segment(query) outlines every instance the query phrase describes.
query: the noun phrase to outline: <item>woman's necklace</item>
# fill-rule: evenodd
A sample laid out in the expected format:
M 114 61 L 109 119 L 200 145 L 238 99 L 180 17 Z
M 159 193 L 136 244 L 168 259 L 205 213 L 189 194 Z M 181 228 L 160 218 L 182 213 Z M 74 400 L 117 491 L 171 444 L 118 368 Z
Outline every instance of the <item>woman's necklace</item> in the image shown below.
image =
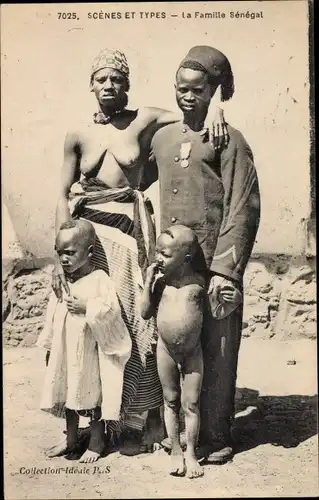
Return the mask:
M 192 143 L 188 141 L 188 142 L 181 143 L 180 150 L 180 163 L 182 168 L 187 168 L 189 165 L 189 160 L 191 153 L 192 147 Z M 203 127 L 200 132 L 199 131 L 200 136 L 205 136 L 207 133 L 208 129 L 207 127 Z M 185 127 L 184 129 L 183 127 L 183 132 L 186 131 Z
M 115 111 L 114 112 L 107 116 L 101 111 L 94 113 L 93 118 L 94 123 L 99 124 L 105 125 L 110 123 L 113 118 L 117 115 L 121 113 L 122 113 L 123 109 Z

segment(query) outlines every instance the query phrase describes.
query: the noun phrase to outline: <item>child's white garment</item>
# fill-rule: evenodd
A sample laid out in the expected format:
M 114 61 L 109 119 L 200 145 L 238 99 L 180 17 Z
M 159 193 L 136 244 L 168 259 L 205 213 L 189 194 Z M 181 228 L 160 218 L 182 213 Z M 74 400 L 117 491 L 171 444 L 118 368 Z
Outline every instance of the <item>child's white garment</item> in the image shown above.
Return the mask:
M 121 315 L 121 311 L 114 284 L 108 275 L 103 270 L 96 270 L 73 283 L 69 282 L 70 295 L 77 298 L 87 299 L 87 314 L 73 314 L 68 312 L 65 301 L 59 302 L 52 291 L 48 305 L 45 326 L 39 337 L 37 345 L 45 348 L 51 348 L 49 363 L 46 372 L 41 408 L 45 410 L 52 410 L 56 407 L 65 407 L 76 410 L 89 410 L 101 405 L 102 418 L 106 420 L 119 420 L 120 414 L 124 370 L 126 363 L 130 357 L 132 344 L 129 333 Z

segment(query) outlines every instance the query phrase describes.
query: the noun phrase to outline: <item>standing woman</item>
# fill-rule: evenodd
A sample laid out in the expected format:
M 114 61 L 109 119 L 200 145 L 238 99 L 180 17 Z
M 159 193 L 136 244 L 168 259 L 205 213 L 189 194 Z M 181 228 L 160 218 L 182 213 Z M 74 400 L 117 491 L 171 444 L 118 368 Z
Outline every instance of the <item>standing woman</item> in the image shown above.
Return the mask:
M 81 218 L 91 221 L 95 228 L 98 240 L 94 258 L 96 266 L 105 270 L 115 283 L 122 310 L 122 315 L 132 338 L 132 355 L 125 368 L 121 421 L 107 423 L 106 428 L 111 432 L 120 432 L 124 425 L 141 433 L 144 429 L 148 411 L 162 406 L 162 392 L 157 373 L 154 346 L 156 342 L 156 328 L 153 320 L 145 321 L 141 318 L 139 302 L 143 284 L 144 272 L 153 258 L 155 235 L 152 206 L 149 200 L 145 199 L 142 192 L 157 179 L 157 169 L 143 168 L 147 164 L 152 139 L 156 131 L 168 124 L 180 120 L 180 115 L 156 108 L 127 109 L 129 84 L 129 69 L 125 55 L 116 49 L 104 49 L 94 61 L 90 78 L 90 89 L 95 94 L 99 108 L 92 120 L 73 129 L 66 135 L 59 198 L 56 211 L 56 233 L 63 223 L 74 218 Z M 67 284 L 60 264 L 57 259 L 53 276 L 53 287 L 57 296 L 61 297 L 62 285 L 68 294 Z M 223 120 L 216 121 L 212 127 L 217 133 L 213 135 L 214 146 L 218 149 L 223 141 L 228 141 L 227 130 Z M 52 451 L 61 453 L 61 449 Z

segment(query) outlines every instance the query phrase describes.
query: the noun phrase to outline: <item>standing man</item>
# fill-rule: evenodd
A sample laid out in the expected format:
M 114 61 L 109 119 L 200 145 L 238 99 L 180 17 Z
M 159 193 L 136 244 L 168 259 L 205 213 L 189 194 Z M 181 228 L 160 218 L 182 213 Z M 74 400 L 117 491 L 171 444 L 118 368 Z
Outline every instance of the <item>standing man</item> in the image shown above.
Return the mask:
M 196 46 L 191 49 L 178 68 L 175 87 L 177 104 L 183 112 L 183 120 L 166 126 L 155 134 L 152 144 L 152 155 L 157 164 L 160 182 L 161 231 L 173 224 L 183 224 L 192 228 L 197 234 L 205 261 L 209 302 L 230 285 L 243 293 L 243 275 L 254 244 L 260 217 L 260 203 L 258 181 L 251 150 L 241 133 L 232 127 L 228 127 L 229 145 L 220 152 L 216 152 L 210 145 L 204 125 L 210 101 L 220 85 L 222 101 L 230 100 L 234 91 L 233 75 L 228 59 L 216 49 L 206 46 Z M 201 413 L 200 453 L 212 463 L 223 463 L 233 457 L 233 446 L 231 435 L 231 427 L 234 416 L 234 405 L 238 354 L 241 336 L 243 303 L 220 320 L 213 316 L 212 309 L 208 303 L 202 338 L 204 358 L 204 375 L 200 409 Z

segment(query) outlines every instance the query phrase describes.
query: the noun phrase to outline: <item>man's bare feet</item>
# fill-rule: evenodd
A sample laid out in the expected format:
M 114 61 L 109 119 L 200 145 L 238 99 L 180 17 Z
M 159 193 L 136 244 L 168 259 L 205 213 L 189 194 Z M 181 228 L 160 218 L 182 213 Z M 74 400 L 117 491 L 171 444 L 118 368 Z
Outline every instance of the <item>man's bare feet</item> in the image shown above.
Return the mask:
M 45 450 L 45 454 L 48 458 L 52 458 L 62 456 L 67 454 L 68 452 L 67 445 L 67 441 L 65 437 L 63 440 L 52 447 L 50 448 Z
M 185 461 L 184 458 L 183 453 L 181 448 L 175 452 L 172 451 L 170 456 L 170 460 L 171 462 L 169 471 L 170 475 L 177 476 L 184 476 L 186 471 Z
M 84 463 L 93 463 L 97 461 L 100 457 L 101 455 L 98 453 L 87 449 L 80 459 L 79 458 L 79 462 Z
M 194 457 L 186 457 L 185 461 L 186 465 L 186 477 L 191 479 L 201 477 L 205 474 L 203 469 Z

